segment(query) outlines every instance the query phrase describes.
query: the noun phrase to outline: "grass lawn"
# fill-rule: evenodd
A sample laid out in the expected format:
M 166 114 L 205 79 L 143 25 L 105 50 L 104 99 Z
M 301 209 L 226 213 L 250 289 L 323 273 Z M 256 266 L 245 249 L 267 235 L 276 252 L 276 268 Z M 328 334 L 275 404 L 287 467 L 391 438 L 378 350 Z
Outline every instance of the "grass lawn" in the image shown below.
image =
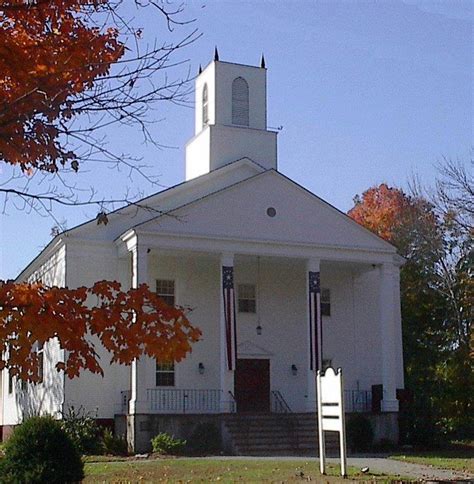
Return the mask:
M 320 476 L 318 462 L 266 460 L 230 460 L 183 458 L 163 458 L 161 459 L 116 461 L 86 462 L 85 469 L 86 477 L 84 482 L 205 482 L 213 481 L 220 482 L 299 482 L 305 481 L 328 482 L 339 482 L 343 479 L 339 475 L 339 466 L 330 465 L 328 469 L 328 476 Z M 364 474 L 354 468 L 349 468 L 349 476 L 355 480 L 376 480 L 380 482 L 387 482 L 401 478 L 398 476 L 390 476 L 372 473 Z
M 474 474 L 474 449 L 470 453 L 452 449 L 448 450 L 432 451 L 412 453 L 404 455 L 393 455 L 389 457 L 395 460 L 431 466 L 438 468 L 460 471 L 468 471 Z

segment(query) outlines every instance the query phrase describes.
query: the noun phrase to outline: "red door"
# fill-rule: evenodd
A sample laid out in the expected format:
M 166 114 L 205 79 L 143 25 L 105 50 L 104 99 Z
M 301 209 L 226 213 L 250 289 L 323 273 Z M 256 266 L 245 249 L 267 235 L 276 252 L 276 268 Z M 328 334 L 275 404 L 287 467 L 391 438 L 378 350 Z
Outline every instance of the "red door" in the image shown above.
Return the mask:
M 235 397 L 237 404 L 237 412 L 270 412 L 270 361 L 266 359 L 238 359 L 235 374 Z

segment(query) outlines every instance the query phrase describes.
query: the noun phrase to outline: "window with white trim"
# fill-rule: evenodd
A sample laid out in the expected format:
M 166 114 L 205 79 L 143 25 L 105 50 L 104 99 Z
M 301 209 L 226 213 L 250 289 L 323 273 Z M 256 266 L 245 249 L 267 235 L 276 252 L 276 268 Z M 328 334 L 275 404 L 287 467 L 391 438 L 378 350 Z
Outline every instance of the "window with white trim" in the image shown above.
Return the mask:
M 249 87 L 247 81 L 241 77 L 237 77 L 232 84 L 232 124 L 242 126 L 249 126 Z
M 208 110 L 208 87 L 205 83 L 203 88 L 202 95 L 202 122 L 203 126 L 205 126 L 209 123 Z
M 157 295 L 161 297 L 169 306 L 175 306 L 175 281 L 173 280 L 158 279 L 156 282 L 156 291 Z
M 8 372 L 8 393 L 11 394 L 13 393 L 13 386 L 14 382 L 13 380 L 14 376 L 12 374 L 10 370 Z
M 156 362 L 156 386 L 175 386 L 175 367 L 174 363 L 162 363 Z
M 253 284 L 238 284 L 238 311 L 241 313 L 256 313 L 256 286 Z
M 324 316 L 331 316 L 331 294 L 330 289 L 326 288 L 322 288 L 321 293 L 321 315 Z
M 44 345 L 39 343 L 36 351 L 38 360 L 38 372 L 37 374 L 38 378 L 37 382 L 42 384 L 44 377 Z

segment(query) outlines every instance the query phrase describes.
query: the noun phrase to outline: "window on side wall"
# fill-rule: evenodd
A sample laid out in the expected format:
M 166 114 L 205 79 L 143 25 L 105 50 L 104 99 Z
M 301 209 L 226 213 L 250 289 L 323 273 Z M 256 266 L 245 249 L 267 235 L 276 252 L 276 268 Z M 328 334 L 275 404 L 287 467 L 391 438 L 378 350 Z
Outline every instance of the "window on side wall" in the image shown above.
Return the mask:
M 44 377 L 44 345 L 39 343 L 37 351 L 38 365 L 38 374 L 37 372 L 38 378 L 38 383 L 43 383 Z
M 324 288 L 322 288 L 321 293 L 321 312 L 322 316 L 331 316 L 331 296 L 330 289 Z
M 241 313 L 256 313 L 256 286 L 252 284 L 238 284 L 238 311 Z
M 174 280 L 170 280 L 158 279 L 156 282 L 156 291 L 159 296 L 170 306 L 175 306 L 175 284 Z
M 156 386 L 175 386 L 175 367 L 174 363 L 160 363 L 156 362 Z
M 14 378 L 11 372 L 12 371 L 8 371 L 8 393 L 11 394 L 13 393 L 13 378 Z

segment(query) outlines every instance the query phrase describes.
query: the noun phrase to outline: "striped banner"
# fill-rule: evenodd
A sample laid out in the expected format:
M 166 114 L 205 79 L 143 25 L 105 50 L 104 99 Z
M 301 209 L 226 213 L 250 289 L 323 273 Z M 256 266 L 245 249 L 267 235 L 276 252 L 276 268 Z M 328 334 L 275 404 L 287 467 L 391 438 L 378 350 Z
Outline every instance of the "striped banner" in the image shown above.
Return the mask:
M 236 361 L 236 321 L 235 298 L 233 268 L 232 266 L 222 266 L 222 277 L 224 312 L 226 341 L 227 365 L 229 370 L 234 370 Z
M 321 307 L 320 272 L 308 271 L 309 297 L 309 327 L 310 349 L 310 370 L 318 370 L 322 369 L 322 335 L 321 312 Z

